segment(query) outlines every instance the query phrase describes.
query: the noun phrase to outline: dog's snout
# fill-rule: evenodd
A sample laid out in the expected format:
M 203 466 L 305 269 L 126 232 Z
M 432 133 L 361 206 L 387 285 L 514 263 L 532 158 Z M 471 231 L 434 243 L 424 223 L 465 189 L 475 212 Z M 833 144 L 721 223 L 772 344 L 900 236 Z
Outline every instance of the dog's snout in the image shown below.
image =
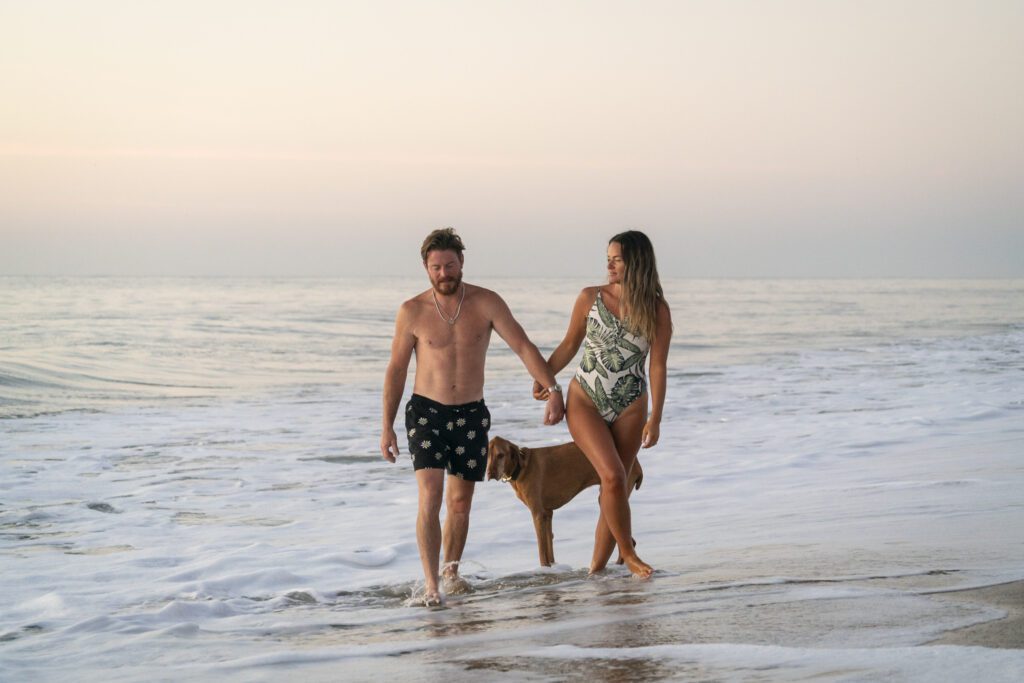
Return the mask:
M 495 479 L 504 481 L 508 474 L 508 469 L 507 462 L 512 448 L 512 444 L 504 438 L 496 436 L 492 438 L 488 445 L 488 460 L 485 475 L 487 480 Z

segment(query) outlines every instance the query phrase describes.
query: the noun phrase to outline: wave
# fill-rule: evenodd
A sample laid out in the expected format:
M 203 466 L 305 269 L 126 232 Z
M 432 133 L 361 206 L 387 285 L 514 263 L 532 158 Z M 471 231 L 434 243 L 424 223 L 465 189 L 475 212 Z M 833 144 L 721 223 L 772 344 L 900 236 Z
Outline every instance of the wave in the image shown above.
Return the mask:
M 228 387 L 221 385 L 206 385 L 172 381 L 168 378 L 142 379 L 129 376 L 130 369 L 122 369 L 123 375 L 109 368 L 89 367 L 78 369 L 67 367 L 58 368 L 43 363 L 23 361 L 0 363 L 0 419 L 22 418 L 73 411 L 95 411 L 110 405 L 137 400 L 204 397 Z

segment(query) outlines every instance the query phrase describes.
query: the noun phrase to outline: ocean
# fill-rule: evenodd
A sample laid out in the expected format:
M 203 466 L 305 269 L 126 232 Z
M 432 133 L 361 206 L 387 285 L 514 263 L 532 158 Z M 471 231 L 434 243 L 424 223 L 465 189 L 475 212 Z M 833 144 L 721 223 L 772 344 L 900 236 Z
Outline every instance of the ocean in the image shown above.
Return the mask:
M 587 577 L 598 491 L 590 488 L 554 515 L 556 566 L 539 568 L 532 520 L 506 483 L 479 484 L 462 568 L 474 590 L 433 611 L 411 604 L 423 583 L 415 539 L 416 489 L 405 443 L 398 464 L 379 457 L 381 387 L 398 305 L 427 286 L 426 279 L 0 278 L 0 681 L 353 680 L 626 680 L 1017 681 L 1024 675 L 1024 651 L 929 644 L 945 631 L 1002 617 L 997 608 L 945 599 L 952 590 L 1024 580 L 1024 280 L 666 280 L 674 324 L 662 441 L 640 455 L 646 478 L 631 500 L 638 551 L 658 571 L 651 581 L 634 581 L 621 567 Z M 565 424 L 546 428 L 526 371 L 496 334 L 489 353 L 485 393 L 496 434 L 530 447 L 569 441 Z M 560 279 L 467 279 L 499 292 L 545 356 L 560 340 L 582 281 Z

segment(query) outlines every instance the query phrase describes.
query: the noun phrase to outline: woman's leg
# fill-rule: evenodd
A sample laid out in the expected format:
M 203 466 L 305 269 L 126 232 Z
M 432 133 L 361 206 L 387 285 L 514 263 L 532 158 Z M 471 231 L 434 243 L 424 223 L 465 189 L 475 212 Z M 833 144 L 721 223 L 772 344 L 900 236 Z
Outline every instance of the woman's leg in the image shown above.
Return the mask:
M 647 407 L 647 396 L 646 392 L 631 404 L 610 427 L 611 432 L 616 449 L 621 459 L 628 484 L 628 475 L 635 462 L 641 443 L 643 427 L 646 421 Z M 599 517 L 595 532 L 595 542 L 590 571 L 595 572 L 604 569 L 616 545 L 615 539 L 605 521 L 603 512 Z M 628 542 L 632 548 L 632 539 Z M 626 491 L 627 498 L 630 492 Z
M 638 557 L 632 545 L 631 538 L 630 512 L 626 492 L 626 473 L 610 429 L 598 413 L 593 404 L 574 380 L 568 390 L 567 420 L 570 432 L 577 444 L 597 471 L 601 481 L 600 507 L 601 515 L 618 545 L 623 558 L 632 573 L 642 578 L 650 576 L 652 569 Z

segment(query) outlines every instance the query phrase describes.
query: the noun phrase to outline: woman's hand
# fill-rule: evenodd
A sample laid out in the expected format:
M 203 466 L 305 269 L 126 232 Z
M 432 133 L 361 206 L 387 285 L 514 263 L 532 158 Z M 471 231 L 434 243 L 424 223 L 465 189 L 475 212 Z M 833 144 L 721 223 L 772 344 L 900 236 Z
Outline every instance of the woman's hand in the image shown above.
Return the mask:
M 646 449 L 652 447 L 658 443 L 660 436 L 660 421 L 648 420 L 643 429 L 641 446 Z
M 542 386 L 541 383 L 535 380 L 533 384 L 532 394 L 535 399 L 541 401 L 546 401 L 549 397 L 549 393 L 548 389 Z

